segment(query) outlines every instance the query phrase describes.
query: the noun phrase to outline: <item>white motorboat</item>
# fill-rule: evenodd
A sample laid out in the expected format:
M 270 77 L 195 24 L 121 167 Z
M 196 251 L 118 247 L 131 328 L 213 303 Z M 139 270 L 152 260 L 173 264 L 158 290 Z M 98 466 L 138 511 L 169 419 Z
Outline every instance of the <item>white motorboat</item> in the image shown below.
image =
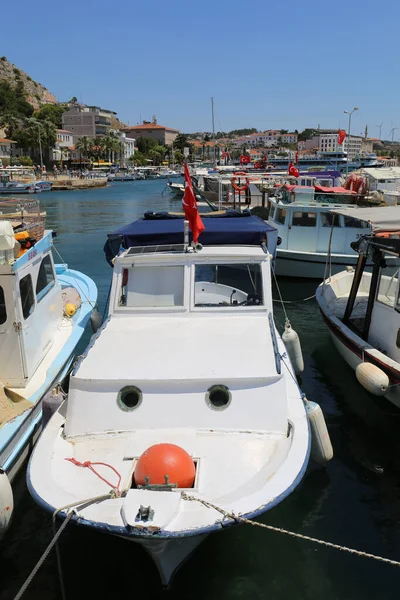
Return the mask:
M 66 517 L 65 505 L 78 506 L 73 518 L 76 523 L 142 543 L 155 562 L 165 585 L 179 565 L 207 535 L 237 522 L 200 502 L 209 501 L 230 512 L 252 519 L 277 505 L 294 490 L 303 477 L 309 459 L 310 430 L 303 399 L 283 342 L 274 324 L 271 290 L 271 263 L 276 241 L 276 231 L 257 217 L 230 218 L 205 217 L 205 230 L 200 237 L 204 247 L 197 251 L 183 243 L 183 218 L 140 220 L 111 235 L 106 250 L 114 266 L 108 318 L 70 377 L 68 400 L 52 417 L 34 450 L 28 470 L 28 487 L 35 500 L 50 513 L 62 507 L 60 515 Z M 172 464 L 167 464 L 171 443 L 184 457 L 184 476 L 177 475 Z M 156 451 L 158 475 L 144 463 Z M 83 505 L 84 498 L 102 496 L 101 501 Z M 101 478 L 81 465 L 93 467 Z M 116 256 L 121 244 L 127 249 Z M 186 493 L 195 499 L 189 502 Z
M 350 245 L 357 237 L 369 232 L 369 224 L 359 218 L 361 207 L 353 204 L 358 196 L 354 192 L 340 188 L 327 188 L 322 192 L 316 193 L 315 187 L 284 185 L 278 196 L 270 198 L 270 214 L 268 223 L 277 228 L 280 241 L 278 248 L 275 271 L 277 275 L 292 277 L 313 278 L 323 279 L 326 275 L 339 273 L 347 266 L 355 266 L 358 258 L 357 254 Z M 394 270 L 400 264 L 397 257 L 389 257 L 388 261 Z M 346 213 L 340 213 L 336 209 L 346 208 Z M 372 263 L 368 262 L 369 269 Z M 336 213 L 330 211 L 335 209 Z
M 12 484 L 40 431 L 42 420 L 42 400 L 47 391 L 66 376 L 75 355 L 75 350 L 96 303 L 97 289 L 93 281 L 82 273 L 68 269 L 66 264 L 54 265 L 51 251 L 53 244 L 51 231 L 45 231 L 42 238 L 33 239 L 22 233 L 17 236 L 21 243 L 16 243 L 12 225 L 7 221 L 0 221 L 0 539 L 8 526 L 13 510 L 13 497 Z
M 25 194 L 38 193 L 42 191 L 41 187 L 37 185 L 35 181 L 32 181 L 27 183 L 11 180 L 9 174 L 0 173 L 0 194 Z
M 355 269 L 350 268 L 335 275 L 323 282 L 318 288 L 316 297 L 323 317 L 328 328 L 335 346 L 346 361 L 356 372 L 357 378 L 366 389 L 374 394 L 384 396 L 394 404 L 400 408 L 400 286 L 399 269 L 395 274 L 391 274 L 388 266 L 388 257 L 400 258 L 400 207 L 395 207 L 359 209 L 358 218 L 371 225 L 371 229 L 352 244 L 359 256 Z M 335 209 L 334 212 L 343 216 L 348 216 L 351 210 Z M 373 264 L 372 273 L 366 272 L 365 267 L 369 259 Z
M 184 184 L 180 183 L 168 182 L 167 185 L 170 191 L 177 197 L 182 198 L 184 194 L 185 188 Z

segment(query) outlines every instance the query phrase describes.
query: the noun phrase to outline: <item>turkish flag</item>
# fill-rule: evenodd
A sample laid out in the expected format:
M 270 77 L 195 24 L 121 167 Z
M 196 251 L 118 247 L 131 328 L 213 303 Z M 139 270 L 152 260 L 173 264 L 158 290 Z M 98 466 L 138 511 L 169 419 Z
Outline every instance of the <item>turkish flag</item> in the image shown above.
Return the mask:
M 291 175 L 295 177 L 299 177 L 299 173 L 298 169 L 294 166 L 292 162 L 289 164 L 288 171 L 289 175 Z
M 193 188 L 189 171 L 186 162 L 184 164 L 185 190 L 182 202 L 182 206 L 185 213 L 185 218 L 189 221 L 189 225 L 192 232 L 193 242 L 197 244 L 199 235 L 203 232 L 205 228 L 198 211 L 197 203 Z
M 346 137 L 346 131 L 344 130 L 339 129 L 338 132 L 338 144 L 341 145 L 342 145 Z
M 247 155 L 241 155 L 240 158 L 240 164 L 246 164 L 250 163 L 251 159 L 251 157 Z

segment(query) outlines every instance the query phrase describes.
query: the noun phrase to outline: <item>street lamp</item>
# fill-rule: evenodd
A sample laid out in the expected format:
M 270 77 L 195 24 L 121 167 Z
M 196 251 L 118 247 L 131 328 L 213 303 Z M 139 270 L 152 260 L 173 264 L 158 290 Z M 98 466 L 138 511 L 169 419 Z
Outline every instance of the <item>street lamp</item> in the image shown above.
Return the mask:
M 38 121 L 37 123 L 38 129 L 38 138 L 39 144 L 40 158 L 41 170 L 43 173 L 43 158 L 42 154 L 41 135 L 41 125 Z
M 347 149 L 348 149 L 347 153 L 346 172 L 346 178 L 348 174 L 349 148 L 350 150 L 350 139 L 351 121 L 351 117 L 354 112 L 360 109 L 357 108 L 359 107 L 354 107 L 352 111 L 350 111 L 344 110 L 344 113 L 349 115 L 348 130 L 348 138 Z

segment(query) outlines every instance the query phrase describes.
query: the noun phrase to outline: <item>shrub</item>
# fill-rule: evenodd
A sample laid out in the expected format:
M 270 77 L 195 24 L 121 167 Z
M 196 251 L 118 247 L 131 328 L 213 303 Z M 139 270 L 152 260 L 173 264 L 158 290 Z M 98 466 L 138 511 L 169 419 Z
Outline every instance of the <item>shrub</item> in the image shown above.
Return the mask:
M 7 58 L 5 56 L 1 56 L 3 57 L 0 57 L 0 61 L 7 61 Z
M 14 73 L 16 77 L 20 77 L 21 73 L 22 72 L 18 69 L 14 67 L 13 70 Z

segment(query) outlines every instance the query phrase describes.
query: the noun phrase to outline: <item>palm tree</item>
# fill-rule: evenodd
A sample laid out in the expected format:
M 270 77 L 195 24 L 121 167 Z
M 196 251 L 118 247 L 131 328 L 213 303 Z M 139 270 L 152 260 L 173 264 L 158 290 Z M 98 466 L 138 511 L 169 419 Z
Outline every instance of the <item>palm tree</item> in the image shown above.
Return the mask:
M 0 129 L 4 129 L 6 136 L 11 140 L 14 134 L 14 133 L 18 131 L 22 125 L 22 121 L 19 117 L 12 113 L 5 113 L 0 116 Z
M 80 137 L 75 145 L 76 150 L 78 150 L 80 155 L 80 164 L 82 161 L 82 156 L 87 159 L 90 155 L 92 150 L 93 144 L 93 139 L 86 136 L 81 136 L 83 137 Z

